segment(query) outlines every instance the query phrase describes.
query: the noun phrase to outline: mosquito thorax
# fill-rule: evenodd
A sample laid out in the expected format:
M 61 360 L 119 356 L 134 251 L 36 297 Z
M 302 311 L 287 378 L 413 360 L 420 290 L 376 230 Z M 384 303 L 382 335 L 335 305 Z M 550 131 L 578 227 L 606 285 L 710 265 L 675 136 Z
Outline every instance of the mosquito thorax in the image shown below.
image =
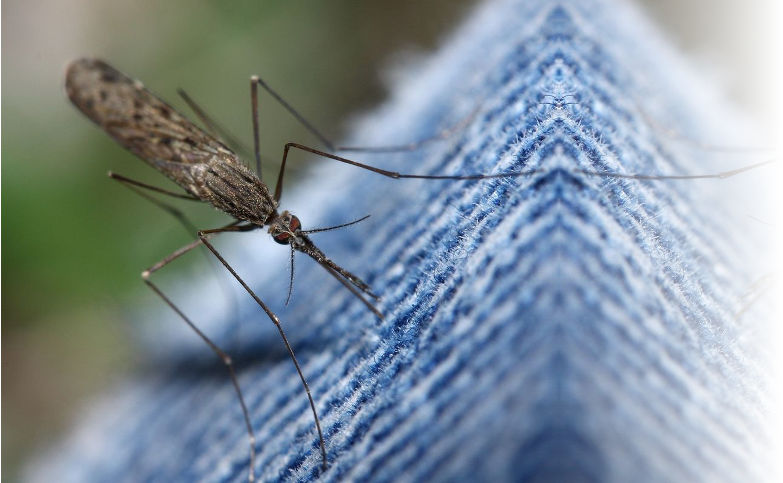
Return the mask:
M 301 222 L 296 216 L 285 210 L 283 213 L 275 218 L 270 225 L 269 232 L 275 241 L 280 244 L 296 244 L 300 237 Z

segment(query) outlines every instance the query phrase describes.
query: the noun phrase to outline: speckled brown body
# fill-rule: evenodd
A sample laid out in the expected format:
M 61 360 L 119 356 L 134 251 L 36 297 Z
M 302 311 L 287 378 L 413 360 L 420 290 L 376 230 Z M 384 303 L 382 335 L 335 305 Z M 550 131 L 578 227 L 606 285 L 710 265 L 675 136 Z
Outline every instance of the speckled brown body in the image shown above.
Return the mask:
M 88 117 L 103 129 L 120 144 L 157 169 L 189 193 L 240 220 L 264 226 L 277 216 L 277 204 L 264 183 L 242 163 L 235 153 L 222 143 L 202 130 L 144 87 L 142 83 L 128 77 L 102 61 L 95 59 L 79 59 L 69 65 L 66 76 L 66 92 L 73 103 Z
M 142 83 L 125 75 L 101 60 L 84 58 L 73 61 L 67 69 L 65 87 L 70 100 L 88 117 L 120 144 L 160 171 L 194 197 L 210 204 L 240 221 L 250 222 L 250 227 L 258 228 L 268 226 L 270 234 L 275 241 L 307 254 L 360 298 L 379 317 L 383 317 L 356 289 L 376 299 L 369 286 L 358 277 L 333 262 L 317 248 L 302 229 L 299 219 L 285 210 L 279 214 L 276 196 L 272 196 L 267 186 L 224 144 L 198 127 L 144 87 Z
M 143 188 L 167 195 L 205 201 L 235 218 L 235 222 L 218 229 L 197 231 L 197 240 L 175 251 L 170 255 L 142 272 L 142 280 L 209 346 L 228 368 L 231 380 L 239 400 L 249 439 L 250 462 L 248 480 L 255 480 L 255 437 L 249 413 L 236 375 L 231 357 L 213 342 L 150 279 L 152 274 L 180 256 L 200 245 L 206 247 L 243 287 L 276 326 L 300 378 L 309 402 L 317 430 L 323 470 L 327 468 L 326 447 L 314 401 L 303 373 L 278 318 L 242 279 L 208 240 L 208 236 L 229 231 L 248 231 L 267 226 L 274 242 L 290 246 L 292 268 L 288 296 L 292 291 L 294 250 L 304 252 L 321 265 L 380 317 L 380 313 L 361 295 L 360 291 L 376 298 L 362 280 L 329 260 L 309 239 L 298 218 L 286 211 L 278 214 L 279 189 L 273 197 L 266 185 L 224 144 L 195 125 L 145 88 L 141 82 L 132 79 L 100 60 L 84 58 L 73 61 L 67 68 L 65 88 L 74 105 L 124 147 L 158 170 L 185 190 L 187 194 L 176 193 L 110 173 L 110 177 L 136 188 Z M 258 109 L 253 96 L 254 114 Z M 282 182 L 282 169 L 278 184 Z

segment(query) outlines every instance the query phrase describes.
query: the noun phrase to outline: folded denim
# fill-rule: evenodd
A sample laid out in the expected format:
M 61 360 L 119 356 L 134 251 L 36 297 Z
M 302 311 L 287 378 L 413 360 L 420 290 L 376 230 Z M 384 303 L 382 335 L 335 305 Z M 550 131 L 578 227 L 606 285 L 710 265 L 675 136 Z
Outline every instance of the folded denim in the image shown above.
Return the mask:
M 329 469 L 322 473 L 317 437 L 304 392 L 272 324 L 248 299 L 239 314 L 224 309 L 213 286 L 192 279 L 173 290 L 178 304 L 234 355 L 257 439 L 257 476 L 264 480 L 389 481 L 760 481 L 772 479 L 766 453 L 769 372 L 760 323 L 768 313 L 764 301 L 746 307 L 741 297 L 764 272 L 761 231 L 732 200 L 744 193 L 743 181 L 648 181 L 589 175 L 578 170 L 656 174 L 718 172 L 715 155 L 684 145 L 666 134 L 661 123 L 696 137 L 730 136 L 740 123 L 721 108 L 710 84 L 678 57 L 637 10 L 614 0 L 498 0 L 481 6 L 429 61 L 408 66 L 397 76 L 389 102 L 357 123 L 351 142 L 366 145 L 400 144 L 470 120 L 448 138 L 411 152 L 353 157 L 388 169 L 425 174 L 464 174 L 536 170 L 524 176 L 472 181 L 393 180 L 320 160 L 309 180 L 285 195 L 281 206 L 296 211 L 306 228 L 343 223 L 369 213 L 373 217 L 353 227 L 313 236 L 328 256 L 365 279 L 381 297 L 382 322 L 316 264 L 299 256 L 291 307 L 282 309 L 287 283 L 287 253 L 262 234 L 221 246 L 240 272 L 279 313 L 314 394 L 326 439 Z M 158 311 L 144 314 L 153 364 L 94 405 L 70 438 L 40 460 L 28 474 L 32 481 L 242 481 L 248 476 L 247 438 L 235 394 L 218 360 L 161 303 Z

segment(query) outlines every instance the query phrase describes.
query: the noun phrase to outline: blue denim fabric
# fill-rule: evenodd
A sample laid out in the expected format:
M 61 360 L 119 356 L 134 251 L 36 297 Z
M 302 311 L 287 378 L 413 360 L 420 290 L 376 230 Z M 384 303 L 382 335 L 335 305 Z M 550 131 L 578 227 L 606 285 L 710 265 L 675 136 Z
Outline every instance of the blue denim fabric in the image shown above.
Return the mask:
M 708 82 L 692 71 L 633 8 L 618 1 L 500 0 L 478 8 L 436 55 L 398 74 L 389 103 L 357 122 L 353 143 L 385 146 L 425 137 L 478 111 L 467 126 L 446 140 L 411 153 L 354 156 L 372 164 L 404 172 L 450 174 L 538 170 L 529 176 L 477 181 L 391 180 L 323 160 L 306 182 L 285 195 L 281 206 L 298 214 L 306 228 L 339 224 L 370 213 L 373 217 L 357 226 L 313 236 L 328 256 L 367 281 L 381 297 L 382 322 L 321 268 L 299 255 L 292 304 L 284 309 L 288 254 L 264 233 L 226 239 L 217 246 L 280 316 L 314 394 L 326 438 L 330 469 L 322 474 L 315 430 L 303 390 L 272 323 L 244 296 L 239 315 L 227 309 L 214 285 L 195 277 L 167 290 L 187 313 L 234 356 L 258 441 L 257 476 L 264 480 L 625 482 L 630 481 L 761 481 L 772 478 L 766 454 L 767 358 L 759 325 L 767 310 L 763 301 L 747 306 L 741 297 L 764 272 L 760 226 L 746 217 L 745 186 L 758 180 L 647 181 L 586 175 L 576 170 L 670 174 L 716 172 L 729 166 L 712 154 L 676 142 L 650 120 L 701 138 L 727 139 L 743 128 L 720 105 Z M 214 355 L 151 295 L 145 324 L 150 367 L 93 405 L 72 436 L 39 462 L 29 478 L 35 481 L 241 481 L 247 478 L 247 438 L 233 388 Z

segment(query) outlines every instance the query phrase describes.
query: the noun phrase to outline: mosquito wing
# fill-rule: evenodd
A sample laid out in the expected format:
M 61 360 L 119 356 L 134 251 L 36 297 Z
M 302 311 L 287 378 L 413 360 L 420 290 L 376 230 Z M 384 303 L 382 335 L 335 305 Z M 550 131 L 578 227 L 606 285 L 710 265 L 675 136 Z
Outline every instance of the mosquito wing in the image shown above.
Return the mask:
M 120 144 L 162 172 L 186 190 L 191 191 L 192 172 L 216 161 L 242 164 L 237 156 L 225 145 L 195 125 L 169 105 L 147 90 L 140 81 L 132 79 L 100 60 L 94 59 L 79 59 L 71 63 L 67 70 L 65 87 L 70 100 L 88 117 L 103 129 Z

